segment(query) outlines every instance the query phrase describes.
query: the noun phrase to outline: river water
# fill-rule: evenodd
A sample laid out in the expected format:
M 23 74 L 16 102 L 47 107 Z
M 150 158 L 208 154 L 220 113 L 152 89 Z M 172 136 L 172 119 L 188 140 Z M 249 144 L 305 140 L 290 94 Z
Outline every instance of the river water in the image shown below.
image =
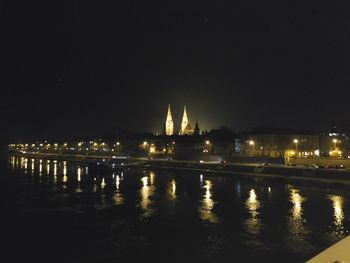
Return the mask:
M 350 189 L 321 186 L 287 184 L 282 181 L 274 181 L 243 178 L 238 176 L 224 176 L 195 172 L 133 168 L 118 172 L 103 175 L 92 174 L 85 163 L 57 160 L 35 159 L 12 156 L 1 170 L 2 176 L 7 178 L 7 190 L 13 202 L 9 209 L 6 223 L 8 227 L 10 250 L 14 259 L 25 256 L 26 260 L 32 262 L 90 262 L 303 262 L 350 233 Z

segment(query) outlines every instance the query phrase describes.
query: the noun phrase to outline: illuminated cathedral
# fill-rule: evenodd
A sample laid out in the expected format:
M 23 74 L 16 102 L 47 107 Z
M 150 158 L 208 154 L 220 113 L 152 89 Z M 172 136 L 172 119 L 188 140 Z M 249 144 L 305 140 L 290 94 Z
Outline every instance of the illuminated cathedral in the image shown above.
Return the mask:
M 198 123 L 196 123 L 195 128 L 196 129 L 193 129 L 189 121 L 186 109 L 186 106 L 184 106 L 184 110 L 180 129 L 178 134 L 181 135 L 199 135 L 199 128 Z M 172 116 L 170 104 L 169 103 L 168 108 L 167 115 L 165 123 L 164 132 L 165 135 L 170 136 L 175 134 L 174 126 L 174 122 Z

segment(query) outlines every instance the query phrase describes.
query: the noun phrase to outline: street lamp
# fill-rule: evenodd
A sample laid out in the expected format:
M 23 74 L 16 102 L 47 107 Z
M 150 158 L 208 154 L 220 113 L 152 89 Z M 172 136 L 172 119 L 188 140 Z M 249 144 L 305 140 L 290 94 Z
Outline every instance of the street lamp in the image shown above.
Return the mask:
M 338 141 L 337 139 L 333 139 L 334 147 L 335 149 L 336 147 L 336 145 Z
M 296 154 L 298 157 L 298 150 L 297 145 L 298 147 L 298 141 L 299 143 L 298 139 L 294 139 L 293 142 L 295 143 L 296 147 Z
M 253 149 L 253 153 L 254 153 L 255 147 L 255 142 L 252 140 L 250 140 L 249 143 L 250 147 L 251 145 Z
M 207 148 L 205 152 L 211 152 L 211 142 L 208 140 L 206 140 L 205 143 L 206 146 L 207 144 Z

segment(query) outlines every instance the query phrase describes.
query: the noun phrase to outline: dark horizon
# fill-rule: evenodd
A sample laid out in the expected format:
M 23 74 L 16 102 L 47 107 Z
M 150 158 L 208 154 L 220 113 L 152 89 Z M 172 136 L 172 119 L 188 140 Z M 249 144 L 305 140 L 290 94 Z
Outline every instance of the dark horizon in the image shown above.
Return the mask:
M 332 124 L 349 116 L 348 112 L 350 53 L 349 49 L 350 37 L 349 3 L 344 1 L 325 2 L 277 1 L 264 2 L 258 1 L 216 1 L 179 1 L 175 3 L 134 1 L 102 1 L 98 3 L 73 3 L 69 1 L 58 1 L 36 4 L 23 1 L 3 3 L 1 11 L 5 26 L 4 62 L 6 66 L 6 73 L 2 84 L 0 111 L 2 118 L 1 141 L 5 143 L 23 138 L 39 136 L 60 137 L 75 135 L 110 134 L 119 129 L 138 131 L 161 132 L 168 103 L 172 105 L 175 123 L 180 123 L 183 106 L 187 106 L 190 120 L 193 124 L 198 121 L 201 129 L 210 130 L 224 125 L 236 132 L 260 126 L 287 128 L 325 130 Z

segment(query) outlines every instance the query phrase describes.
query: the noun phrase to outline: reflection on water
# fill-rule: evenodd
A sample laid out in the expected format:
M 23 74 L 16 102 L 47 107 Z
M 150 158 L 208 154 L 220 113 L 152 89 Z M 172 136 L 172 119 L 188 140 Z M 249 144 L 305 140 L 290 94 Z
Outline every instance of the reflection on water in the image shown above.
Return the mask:
M 43 161 L 39 162 L 39 175 L 42 175 L 42 162 Z
M 118 175 L 116 175 L 115 178 L 116 181 L 115 186 L 116 184 L 116 189 L 114 199 L 116 205 L 122 205 L 124 202 L 124 198 L 120 190 L 121 177 Z
M 172 179 L 170 183 L 168 188 L 168 192 L 170 196 L 171 201 L 172 200 L 175 200 L 176 198 L 176 183 L 175 179 Z
M 203 174 L 189 172 L 185 175 L 176 171 L 158 172 L 135 169 L 127 169 L 122 172 L 96 174 L 88 171 L 87 164 L 82 162 L 52 161 L 17 157 L 11 156 L 8 161 L 8 167 L 17 171 L 23 184 L 17 191 L 26 190 L 30 195 L 18 195 L 21 203 L 31 205 L 36 202 L 40 202 L 40 198 L 36 198 L 36 193 L 44 198 L 42 206 L 51 205 L 50 200 L 54 200 L 54 204 L 50 209 L 69 207 L 81 211 L 90 210 L 92 205 L 98 209 L 104 209 L 115 205 L 119 206 L 116 213 L 108 214 L 112 217 L 117 217 L 127 221 L 124 217 L 135 218 L 142 227 L 143 221 L 149 224 L 162 222 L 165 230 L 183 229 L 186 233 L 194 229 L 194 235 L 200 233 L 205 236 L 206 243 L 215 248 L 207 251 L 213 251 L 218 248 L 232 247 L 232 243 L 223 244 L 227 240 L 238 240 L 237 244 L 261 251 L 265 250 L 292 251 L 292 255 L 308 253 L 310 247 L 323 248 L 330 243 L 330 236 L 334 242 L 348 233 L 350 226 L 350 208 L 347 201 L 350 195 L 344 191 L 337 189 L 327 191 L 322 188 L 303 186 L 285 185 L 284 183 L 247 180 L 243 178 L 225 177 L 212 177 L 208 180 Z M 313 209 L 318 209 L 317 223 L 312 215 Z M 303 262 L 306 258 L 302 259 L 289 262 Z M 36 176 L 45 173 L 50 176 Z M 172 229 L 168 228 L 167 224 L 171 224 Z M 310 208 L 309 202 L 315 206 Z M 32 195 L 34 200 L 28 200 Z
M 247 208 L 250 215 L 248 219 L 246 220 L 245 224 L 247 232 L 253 235 L 258 235 L 260 232 L 262 227 L 261 222 L 259 218 L 259 213 L 260 203 L 258 199 L 254 189 L 249 190 L 249 196 L 245 203 Z
M 31 173 L 34 174 L 35 166 L 35 159 L 31 159 L 31 163 L 32 161 L 31 166 Z
M 62 182 L 65 183 L 66 183 L 68 179 L 67 174 L 67 162 L 65 161 L 63 161 L 63 175 Z
M 151 199 L 152 195 L 153 196 L 155 189 L 155 188 L 152 184 L 152 183 L 154 179 L 154 174 L 152 171 L 150 174 L 150 179 L 146 176 L 145 176 L 141 178 L 142 184 L 141 191 L 140 189 L 141 198 L 140 205 L 144 212 L 143 215 L 145 217 L 150 217 L 153 215 L 154 211 L 154 210 L 152 206 L 153 202 Z
M 309 231 L 306 225 L 306 221 L 303 217 L 303 210 L 302 205 L 305 200 L 301 195 L 297 189 L 290 189 L 290 202 L 293 204 L 290 210 L 290 214 L 288 220 L 288 229 L 290 233 L 289 240 L 289 244 L 291 248 L 297 251 L 301 251 L 305 249 L 306 250 L 308 245 L 306 241 L 307 237 L 308 237 Z
M 333 209 L 334 211 L 334 216 L 333 214 L 334 222 L 333 222 L 335 229 L 334 227 L 333 234 L 335 234 L 336 236 L 343 237 L 344 235 L 344 227 L 343 220 L 344 222 L 343 204 L 344 202 L 343 197 L 339 196 L 331 195 L 329 197 L 332 202 Z
M 57 181 L 57 163 L 58 162 L 54 163 L 53 174 L 54 178 L 54 182 L 56 185 Z
M 215 203 L 213 199 L 212 198 L 212 192 L 211 194 L 212 186 L 212 182 L 208 180 L 205 180 L 204 182 L 204 186 L 201 187 L 205 189 L 205 190 L 201 203 L 201 207 L 199 208 L 200 216 L 203 221 L 208 221 L 211 223 L 216 223 L 218 222 L 218 218 L 216 214 L 212 211 Z
M 103 190 L 106 185 L 105 178 L 102 178 L 101 185 L 101 187 Z
M 15 166 L 16 162 L 15 164 L 16 160 L 16 157 L 15 156 L 11 156 L 10 159 L 10 161 L 12 169 L 15 169 L 16 165 Z
M 77 181 L 80 182 L 81 182 L 81 175 L 82 171 L 81 167 L 78 167 L 77 172 Z
M 53 172 L 54 176 L 57 176 L 57 163 L 55 163 L 54 166 Z

